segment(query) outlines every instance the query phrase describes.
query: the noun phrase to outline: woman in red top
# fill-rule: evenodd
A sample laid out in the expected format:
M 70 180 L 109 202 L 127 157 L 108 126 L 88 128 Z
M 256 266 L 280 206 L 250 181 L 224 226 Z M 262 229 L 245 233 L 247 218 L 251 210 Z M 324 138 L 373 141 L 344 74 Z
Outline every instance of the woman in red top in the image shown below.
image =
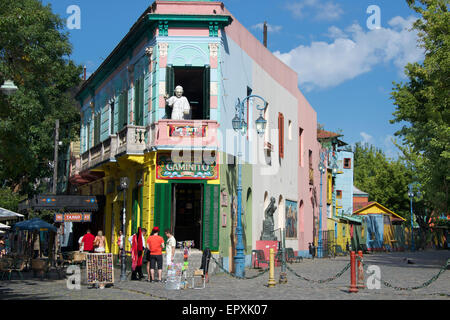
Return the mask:
M 150 262 L 147 263 L 147 271 L 151 271 L 147 273 L 152 276 L 147 281 L 151 282 L 152 281 L 156 282 L 161 281 L 162 275 L 162 248 L 164 248 L 164 239 L 158 235 L 159 231 L 159 227 L 154 227 L 150 235 L 147 240 L 147 247 L 149 251 L 149 257 L 146 259 Z M 155 266 L 156 262 L 158 267 L 158 280 L 155 279 L 154 274 Z
M 145 229 L 141 229 L 141 227 L 139 227 L 137 233 L 133 236 L 132 241 L 132 246 L 131 250 L 132 258 L 132 275 L 131 280 L 139 280 L 143 278 L 142 269 L 143 252 L 144 248 L 143 238 L 142 234 L 144 233 L 145 235 Z

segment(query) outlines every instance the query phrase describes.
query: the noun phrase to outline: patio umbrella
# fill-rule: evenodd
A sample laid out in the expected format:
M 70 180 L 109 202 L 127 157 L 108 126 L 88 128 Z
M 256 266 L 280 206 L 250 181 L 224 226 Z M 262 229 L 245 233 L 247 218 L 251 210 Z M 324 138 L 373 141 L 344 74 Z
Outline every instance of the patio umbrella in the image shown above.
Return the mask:
M 13 227 L 14 230 L 39 231 L 51 231 L 56 232 L 57 228 L 54 226 L 38 218 L 34 218 L 34 219 L 23 221 L 15 224 Z
M 0 229 L 8 229 L 11 227 L 7 225 L 5 225 L 7 224 L 0 223 Z
M 24 215 L 16 213 L 6 209 L 0 207 L 0 221 L 7 220 L 17 219 L 25 217 L 24 216 Z

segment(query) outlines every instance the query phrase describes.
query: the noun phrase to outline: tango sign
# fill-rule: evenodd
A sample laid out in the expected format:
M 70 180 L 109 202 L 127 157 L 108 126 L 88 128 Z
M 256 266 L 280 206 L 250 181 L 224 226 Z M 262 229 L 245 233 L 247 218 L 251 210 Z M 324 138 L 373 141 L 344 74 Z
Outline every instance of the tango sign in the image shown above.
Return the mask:
M 56 213 L 55 216 L 55 222 L 91 222 L 91 213 Z

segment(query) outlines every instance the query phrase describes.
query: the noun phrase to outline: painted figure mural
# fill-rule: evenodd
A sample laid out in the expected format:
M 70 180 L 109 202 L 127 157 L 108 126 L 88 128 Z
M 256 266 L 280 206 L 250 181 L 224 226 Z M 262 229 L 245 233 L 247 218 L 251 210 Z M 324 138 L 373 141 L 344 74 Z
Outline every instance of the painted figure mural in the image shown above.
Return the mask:
M 297 238 L 297 217 L 298 213 L 297 208 L 297 202 L 286 200 L 285 212 L 286 214 L 285 218 L 286 226 L 285 225 L 286 231 L 286 238 Z

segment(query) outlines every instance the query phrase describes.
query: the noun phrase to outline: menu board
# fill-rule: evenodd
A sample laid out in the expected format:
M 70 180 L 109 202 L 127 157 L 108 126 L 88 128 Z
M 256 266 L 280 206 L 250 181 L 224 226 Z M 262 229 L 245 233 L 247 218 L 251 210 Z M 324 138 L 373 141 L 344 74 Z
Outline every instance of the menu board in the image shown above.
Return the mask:
M 113 255 L 110 253 L 106 254 L 102 253 L 87 253 L 86 256 L 87 284 L 93 284 L 98 283 L 109 284 L 114 283 Z

